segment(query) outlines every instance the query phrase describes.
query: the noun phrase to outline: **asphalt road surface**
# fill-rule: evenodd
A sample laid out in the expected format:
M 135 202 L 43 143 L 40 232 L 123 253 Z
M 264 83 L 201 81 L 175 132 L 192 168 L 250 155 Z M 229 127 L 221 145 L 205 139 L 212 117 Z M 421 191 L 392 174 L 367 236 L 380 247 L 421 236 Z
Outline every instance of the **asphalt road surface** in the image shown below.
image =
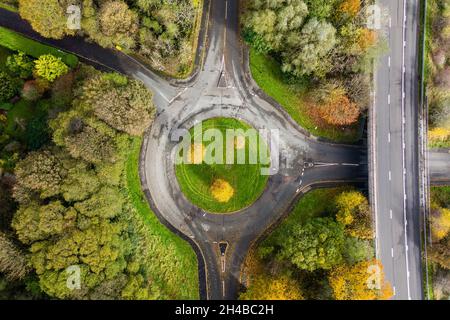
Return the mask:
M 377 4 L 381 9 L 381 31 L 387 39 L 389 50 L 378 62 L 376 72 L 375 105 L 376 150 L 375 159 L 375 199 L 377 232 L 376 243 L 377 255 L 382 261 L 387 280 L 393 285 L 395 295 L 393 299 L 423 299 L 422 285 L 419 204 L 418 137 L 418 48 L 419 0 L 378 0 Z
M 252 80 L 247 67 L 247 56 L 239 41 L 238 0 L 210 1 L 206 0 L 204 17 L 209 19 L 204 24 L 207 42 L 200 41 L 200 49 L 205 49 L 205 57 L 194 77 L 185 82 L 178 82 L 159 76 L 132 58 L 117 51 L 105 49 L 76 36 L 54 41 L 41 37 L 16 14 L 0 8 L 0 24 L 37 40 L 78 55 L 84 62 L 123 73 L 142 80 L 155 94 L 155 102 L 159 115 L 145 137 L 141 155 L 140 172 L 144 190 L 152 207 L 162 222 L 180 235 L 189 240 L 198 254 L 199 261 L 202 297 L 212 299 L 235 299 L 239 289 L 242 264 L 251 244 L 260 237 L 267 228 L 281 220 L 289 211 L 292 204 L 312 187 L 331 186 L 342 183 L 365 183 L 367 179 L 366 149 L 361 146 L 336 145 L 320 141 L 303 130 L 272 100 L 267 97 Z M 378 1 L 384 11 L 383 30 L 389 39 L 390 52 L 382 58 L 377 71 L 376 113 L 377 147 L 376 160 L 377 250 L 389 279 L 395 287 L 397 299 L 421 299 L 419 228 L 418 222 L 417 143 L 417 60 L 417 0 L 410 1 L 407 6 L 406 33 L 403 35 L 403 1 Z M 271 145 L 272 164 L 280 164 L 274 171 L 262 196 L 251 206 L 239 212 L 227 215 L 213 215 L 192 205 L 181 193 L 174 172 L 173 156 L 177 145 L 175 137 L 180 129 L 188 129 L 200 121 L 216 116 L 235 117 L 247 122 L 255 128 L 278 129 L 280 140 L 279 152 Z M 430 160 L 432 182 L 443 181 L 448 170 L 447 155 L 431 153 Z M 224 259 L 221 258 L 218 244 L 221 240 L 229 243 Z M 406 40 L 406 46 L 403 54 L 403 36 Z M 402 99 L 403 86 L 406 95 Z M 403 79 L 403 65 L 406 72 Z M 406 146 L 403 154 L 403 141 Z M 405 115 L 405 126 L 402 120 Z

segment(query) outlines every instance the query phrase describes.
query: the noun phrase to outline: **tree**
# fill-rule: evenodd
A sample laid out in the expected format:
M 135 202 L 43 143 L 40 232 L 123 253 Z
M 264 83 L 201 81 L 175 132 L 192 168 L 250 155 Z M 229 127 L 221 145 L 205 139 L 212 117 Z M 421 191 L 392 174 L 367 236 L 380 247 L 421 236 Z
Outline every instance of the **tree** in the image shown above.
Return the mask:
M 42 206 L 36 202 L 20 207 L 13 219 L 12 225 L 15 230 L 20 241 L 25 244 L 30 244 L 36 241 L 48 239 L 50 236 L 60 235 L 69 228 L 74 226 L 76 217 L 76 211 L 72 210 L 68 210 L 62 205 L 60 201 L 56 201 Z
M 0 71 L 0 102 L 4 102 L 10 100 L 17 92 L 17 88 L 14 84 L 12 78 L 4 72 Z
M 320 19 L 325 19 L 330 17 L 332 13 L 335 8 L 335 5 L 341 0 L 305 0 L 305 2 L 308 6 L 309 10 L 311 16 Z
M 135 47 L 135 37 L 138 30 L 138 15 L 127 7 L 129 6 L 124 1 L 108 1 L 103 3 L 99 12 L 99 18 L 100 30 L 102 34 L 110 39 L 111 45 L 118 44 L 129 49 Z
M 343 254 L 345 262 L 349 265 L 353 265 L 356 263 L 363 261 L 368 260 L 374 257 L 374 251 L 372 242 L 368 240 L 363 240 L 358 238 L 352 237 L 345 237 L 345 248 Z
M 53 140 L 59 146 L 67 148 L 70 155 L 75 158 L 84 160 L 90 163 L 99 164 L 107 162 L 112 163 L 116 161 L 117 157 L 117 152 L 115 140 L 116 136 L 115 131 L 103 123 L 94 118 L 86 117 L 80 108 L 60 113 L 56 119 L 50 121 L 50 126 L 53 130 Z
M 302 300 L 304 299 L 298 283 L 290 277 L 286 275 L 273 276 L 264 274 L 265 275 L 258 275 L 251 279 L 250 283 L 245 292 L 240 294 L 239 299 L 242 300 Z
M 17 200 L 21 202 L 20 194 L 27 193 L 27 190 L 37 193 L 42 199 L 57 195 L 60 191 L 61 183 L 66 174 L 61 159 L 50 150 L 43 150 L 29 153 L 24 159 L 17 163 L 15 171 L 17 179 L 17 184 L 15 187 L 14 194 Z
M 450 230 L 450 209 L 437 207 L 434 203 L 431 208 L 430 223 L 431 221 L 431 230 L 433 242 L 438 242 L 444 238 L 449 234 Z
M 32 72 L 34 67 L 33 60 L 29 57 L 23 52 L 19 52 L 16 54 L 14 54 L 7 57 L 6 65 L 9 70 L 16 75 L 24 79 L 30 78 L 32 76 Z
M 61 186 L 61 192 L 65 200 L 69 202 L 77 201 L 81 201 L 86 199 L 92 195 L 97 192 L 100 187 L 100 182 L 96 175 L 95 170 L 89 170 L 88 164 L 80 161 L 72 167 L 67 170 L 67 176 Z
M 291 73 L 296 76 L 302 76 L 314 74 L 316 75 L 320 75 L 326 55 L 332 50 L 336 43 L 336 30 L 330 23 L 312 18 L 304 25 L 300 33 L 293 33 L 286 39 L 287 41 L 288 49 L 282 52 L 283 59 L 282 70 L 285 72 Z
M 309 271 L 313 271 L 317 269 L 329 269 L 342 262 L 343 258 L 342 253 L 344 246 L 344 229 L 342 224 L 336 222 L 330 218 L 315 218 L 310 220 L 303 225 L 296 225 L 290 230 L 288 234 L 283 236 L 277 243 L 280 248 L 277 256 L 281 259 L 285 259 L 289 261 L 299 268 Z
M 4 233 L 0 232 L 0 272 L 4 274 L 9 281 L 20 280 L 24 278 L 30 271 L 30 268 L 28 264 L 28 256 Z
M 385 281 L 384 277 L 383 268 L 380 262 L 375 260 L 361 262 L 353 266 L 342 265 L 335 268 L 329 273 L 329 283 L 332 288 L 335 299 L 340 300 L 385 300 L 391 298 L 393 294 L 390 284 Z
M 351 17 L 355 17 L 359 12 L 361 7 L 361 0 L 343 0 L 339 6 L 339 11 L 343 13 L 345 15 L 347 15 Z
M 428 249 L 427 254 L 428 259 L 433 262 L 436 263 L 445 269 L 450 269 L 450 237 L 447 237 L 435 244 L 434 244 Z
M 338 81 L 328 81 L 312 91 L 309 98 L 311 107 L 311 112 L 316 113 L 330 125 L 340 126 L 349 125 L 355 123 L 359 117 L 360 111 L 357 105 L 349 99 L 346 93 L 346 90 L 342 83 Z
M 80 98 L 81 102 L 91 107 L 97 117 L 105 122 L 116 130 L 123 131 L 131 135 L 141 135 L 150 124 L 154 117 L 155 111 L 152 101 L 152 94 L 141 82 L 134 80 L 130 80 L 116 74 L 110 74 L 108 75 L 101 75 L 88 80 L 83 85 L 83 93 Z
M 68 66 L 61 61 L 61 58 L 48 54 L 46 55 L 41 55 L 35 62 L 35 72 L 37 76 L 49 81 L 50 82 L 55 81 L 59 77 L 69 72 Z
M 373 239 L 372 218 L 367 198 L 361 193 L 357 191 L 350 191 L 342 193 L 335 198 L 335 204 L 338 211 L 336 215 L 337 220 L 346 226 L 346 231 L 349 235 L 363 239 Z
M 49 38 L 61 39 L 66 35 L 71 35 L 75 34 L 74 31 L 67 28 L 67 18 L 65 13 L 70 1 L 60 0 L 19 0 L 19 12 L 22 18 L 29 21 L 34 30 L 41 34 L 43 36 Z

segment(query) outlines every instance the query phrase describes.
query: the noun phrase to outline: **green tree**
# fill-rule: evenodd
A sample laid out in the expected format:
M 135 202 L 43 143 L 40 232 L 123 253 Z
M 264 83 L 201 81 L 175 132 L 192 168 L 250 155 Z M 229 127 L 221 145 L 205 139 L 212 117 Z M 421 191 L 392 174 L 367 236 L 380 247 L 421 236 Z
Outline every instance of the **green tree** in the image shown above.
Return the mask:
M 342 224 L 336 222 L 330 218 L 313 218 L 303 225 L 294 225 L 287 235 L 283 235 L 283 238 L 278 240 L 276 244 L 280 249 L 278 253 L 278 257 L 289 261 L 299 268 L 304 270 L 313 271 L 317 269 L 328 269 L 342 262 L 343 258 L 342 254 L 344 246 L 344 229 Z
M 350 237 L 345 237 L 345 248 L 343 252 L 343 256 L 345 261 L 348 265 L 352 265 L 359 262 L 363 261 L 368 260 L 374 257 L 374 253 L 373 244 L 368 240 L 363 240 L 358 238 Z
M 12 78 L 7 74 L 4 72 L 0 71 L 0 102 L 4 102 L 7 101 L 13 97 L 17 92 L 17 88 L 14 83 Z
M 285 72 L 291 73 L 296 76 L 302 76 L 314 74 L 319 75 L 323 74 L 323 70 L 326 62 L 326 55 L 332 50 L 336 43 L 336 30 L 330 23 L 313 18 L 304 25 L 300 33 L 294 33 L 287 38 L 288 49 L 282 52 L 283 59 L 282 70 Z
M 6 65 L 9 70 L 16 75 L 24 79 L 30 78 L 32 76 L 32 72 L 34 67 L 33 60 L 29 57 L 23 52 L 19 52 L 16 54 L 14 54 L 7 57 Z
M 55 81 L 57 78 L 69 72 L 68 66 L 61 61 L 61 58 L 49 54 L 45 55 L 41 55 L 35 62 L 35 72 L 37 76 L 42 78 L 51 82 Z

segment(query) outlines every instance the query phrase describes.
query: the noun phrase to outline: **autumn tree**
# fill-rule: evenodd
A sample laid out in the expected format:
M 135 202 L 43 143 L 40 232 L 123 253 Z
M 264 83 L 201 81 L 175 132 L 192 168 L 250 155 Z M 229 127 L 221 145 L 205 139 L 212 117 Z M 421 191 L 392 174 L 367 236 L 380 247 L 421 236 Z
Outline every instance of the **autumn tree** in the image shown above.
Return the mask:
M 93 109 L 96 116 L 115 129 L 133 135 L 141 135 L 150 124 L 154 117 L 155 112 L 155 108 L 152 102 L 152 93 L 140 82 L 136 80 L 129 80 L 125 77 L 113 74 L 107 75 L 100 75 L 86 81 L 83 85 L 83 92 L 80 98 L 80 102 Z
M 343 261 L 342 253 L 344 246 L 344 229 L 342 224 L 337 222 L 330 218 L 314 218 L 302 225 L 296 225 L 292 227 L 288 234 L 284 235 L 283 238 L 276 242 L 276 247 L 280 249 L 277 254 L 278 258 L 290 261 L 297 267 L 304 270 L 313 271 L 317 269 L 329 269 Z
M 303 295 L 300 289 L 297 281 L 286 275 L 273 276 L 264 274 L 265 275 L 257 275 L 250 280 L 250 284 L 247 288 L 245 292 L 241 293 L 239 297 L 240 300 L 304 300 Z
M 370 260 L 361 262 L 352 266 L 342 265 L 333 268 L 329 274 L 329 282 L 336 300 L 383 300 L 390 299 L 393 294 L 391 286 L 384 278 L 383 268 L 381 264 L 378 260 Z
M 30 22 L 33 29 L 45 37 L 50 38 L 60 39 L 67 35 L 73 35 L 75 31 L 67 29 L 67 21 L 66 12 L 69 2 L 64 0 L 60 1 L 56 0 L 19 0 L 19 12 L 22 18 Z
M 439 242 L 434 244 L 428 249 L 427 254 L 428 259 L 433 262 L 436 263 L 445 269 L 450 269 L 450 237 L 446 237 Z
M 30 271 L 28 263 L 29 258 L 27 254 L 21 249 L 4 233 L 0 232 L 0 273 L 3 273 L 9 281 L 19 280 L 24 278 Z
M 361 193 L 357 191 L 349 191 L 342 193 L 335 198 L 335 204 L 338 211 L 336 215 L 337 220 L 346 226 L 346 231 L 349 235 L 363 239 L 373 239 L 372 217 L 368 201 L 366 197 Z
M 66 174 L 60 157 L 50 150 L 43 150 L 41 151 L 31 152 L 22 160 L 18 162 L 15 169 L 15 173 L 18 181 L 14 191 L 14 192 L 16 198 L 20 203 L 22 199 L 21 196 L 27 193 L 32 192 L 36 193 L 42 199 L 53 196 L 59 193 L 62 180 Z
M 348 98 L 346 90 L 340 81 L 330 81 L 323 84 L 311 92 L 309 97 L 311 112 L 316 113 L 327 123 L 331 125 L 342 126 L 354 124 L 358 119 L 360 114 L 360 110 L 356 103 L 353 102 Z
M 359 12 L 361 8 L 361 0 L 343 0 L 338 7 L 340 12 L 351 17 L 355 17 Z
M 438 242 L 444 238 L 449 234 L 450 230 L 450 209 L 445 208 L 441 208 L 433 204 L 431 208 L 431 212 L 430 217 L 431 228 L 432 238 L 434 242 Z

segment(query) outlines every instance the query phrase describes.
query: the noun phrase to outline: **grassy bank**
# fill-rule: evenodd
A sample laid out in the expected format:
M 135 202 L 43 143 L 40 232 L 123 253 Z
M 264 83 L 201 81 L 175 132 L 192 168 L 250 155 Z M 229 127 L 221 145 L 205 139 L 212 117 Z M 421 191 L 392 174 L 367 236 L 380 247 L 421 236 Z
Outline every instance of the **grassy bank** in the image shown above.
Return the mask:
M 134 138 L 126 164 L 126 191 L 132 204 L 138 213 L 145 225 L 147 235 L 146 244 L 148 248 L 148 271 L 150 274 L 150 278 L 157 280 L 166 290 L 170 299 L 199 299 L 198 280 L 198 269 L 196 256 L 190 245 L 165 227 L 158 219 L 149 206 L 141 187 L 139 175 L 139 161 L 140 147 L 142 142 L 142 138 Z
M 51 54 L 57 57 L 60 57 L 62 61 L 72 68 L 76 67 L 78 64 L 78 59 L 75 55 L 69 54 L 57 49 L 43 44 L 25 37 L 6 28 L 0 27 L 0 44 L 5 47 L 11 50 L 16 51 L 21 51 L 33 57 L 37 58 L 42 55 Z
M 349 143 L 355 142 L 359 139 L 358 132 L 358 125 L 347 128 L 343 128 L 328 126 L 318 126 L 313 120 L 308 113 L 303 99 L 308 89 L 307 84 L 300 83 L 288 84 L 281 70 L 279 63 L 272 58 L 258 52 L 251 48 L 250 51 L 250 67 L 253 79 L 265 93 L 277 101 L 299 125 L 316 136 L 321 137 L 338 142 Z

